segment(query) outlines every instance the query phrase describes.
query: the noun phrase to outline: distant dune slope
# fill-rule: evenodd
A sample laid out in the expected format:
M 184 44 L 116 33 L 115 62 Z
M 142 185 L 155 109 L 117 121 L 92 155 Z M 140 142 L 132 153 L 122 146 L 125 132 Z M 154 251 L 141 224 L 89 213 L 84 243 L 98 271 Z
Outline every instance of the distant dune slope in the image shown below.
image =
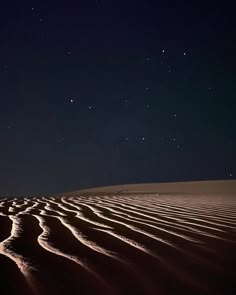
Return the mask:
M 151 193 L 193 193 L 191 194 L 200 193 L 214 194 L 217 193 L 223 193 L 236 194 L 236 180 L 217 180 L 215 181 L 205 181 L 183 182 L 161 183 L 154 183 L 134 184 L 118 185 L 102 187 L 92 188 L 81 190 L 80 189 L 79 193 L 102 193 L 117 192 L 136 193 L 134 192 L 140 193 L 144 192 Z

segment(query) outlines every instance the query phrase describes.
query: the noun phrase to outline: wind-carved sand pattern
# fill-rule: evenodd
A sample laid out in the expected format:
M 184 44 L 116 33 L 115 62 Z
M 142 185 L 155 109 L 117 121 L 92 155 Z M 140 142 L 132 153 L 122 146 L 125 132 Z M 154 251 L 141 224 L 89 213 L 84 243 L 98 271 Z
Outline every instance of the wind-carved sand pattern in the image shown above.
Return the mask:
M 0 263 L 0 273 L 5 279 L 5 294 L 191 294 L 236 294 L 236 197 L 232 196 L 197 195 L 125 194 L 120 193 L 105 195 L 81 195 L 77 193 L 66 196 L 31 198 L 0 198 Z M 15 289 L 10 285 L 15 283 Z M 19 277 L 15 280 L 16 273 Z

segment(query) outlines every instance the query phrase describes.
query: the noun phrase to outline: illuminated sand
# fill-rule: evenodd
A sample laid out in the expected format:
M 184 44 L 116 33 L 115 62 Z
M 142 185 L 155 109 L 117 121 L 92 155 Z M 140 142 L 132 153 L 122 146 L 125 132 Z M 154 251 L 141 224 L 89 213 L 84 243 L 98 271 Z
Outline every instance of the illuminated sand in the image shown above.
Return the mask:
M 236 198 L 233 182 L 231 182 L 231 190 L 217 195 L 213 188 L 206 194 L 197 192 L 181 194 L 145 192 L 135 193 L 127 185 L 125 194 L 120 187 L 106 194 L 95 190 L 91 193 L 78 192 L 52 197 L 30 198 L 0 198 L 0 269 L 2 290 L 6 290 L 3 294 L 236 294 Z

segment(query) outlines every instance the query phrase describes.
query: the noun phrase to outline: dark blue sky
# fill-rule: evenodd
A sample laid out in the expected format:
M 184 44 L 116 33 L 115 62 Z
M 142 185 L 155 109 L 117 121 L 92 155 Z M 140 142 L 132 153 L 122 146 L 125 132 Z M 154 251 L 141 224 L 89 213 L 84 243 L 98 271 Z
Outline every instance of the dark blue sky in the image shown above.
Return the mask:
M 235 133 L 236 123 L 233 115 L 236 92 L 236 26 L 233 2 L 200 3 L 196 1 L 131 1 L 86 0 L 43 3 L 39 1 L 13 1 L 2 4 L 0 11 L 0 130 L 1 134 L 0 155 L 0 194 L 33 194 L 59 192 L 95 186 L 125 183 L 217 179 L 230 179 L 236 176 L 236 163 L 232 153 L 236 148 Z

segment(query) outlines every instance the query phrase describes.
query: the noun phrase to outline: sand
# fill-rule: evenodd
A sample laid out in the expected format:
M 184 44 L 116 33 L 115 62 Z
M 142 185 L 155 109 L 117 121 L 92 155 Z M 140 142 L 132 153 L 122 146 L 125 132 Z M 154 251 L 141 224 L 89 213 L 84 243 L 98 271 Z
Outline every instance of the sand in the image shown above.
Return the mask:
M 0 260 L 1 294 L 142 294 L 236 294 L 236 181 L 216 181 L 212 182 L 129 185 L 86 190 L 53 196 L 26 198 L 0 198 Z
M 137 184 L 119 185 L 109 186 L 94 188 L 84 189 L 77 192 L 82 193 L 113 193 L 117 192 L 134 193 L 156 193 L 175 194 L 179 193 L 184 194 L 217 194 L 221 193 L 226 194 L 231 194 L 236 195 L 236 180 L 212 180 L 210 181 L 201 181 L 183 182 L 161 183 L 151 183 Z

